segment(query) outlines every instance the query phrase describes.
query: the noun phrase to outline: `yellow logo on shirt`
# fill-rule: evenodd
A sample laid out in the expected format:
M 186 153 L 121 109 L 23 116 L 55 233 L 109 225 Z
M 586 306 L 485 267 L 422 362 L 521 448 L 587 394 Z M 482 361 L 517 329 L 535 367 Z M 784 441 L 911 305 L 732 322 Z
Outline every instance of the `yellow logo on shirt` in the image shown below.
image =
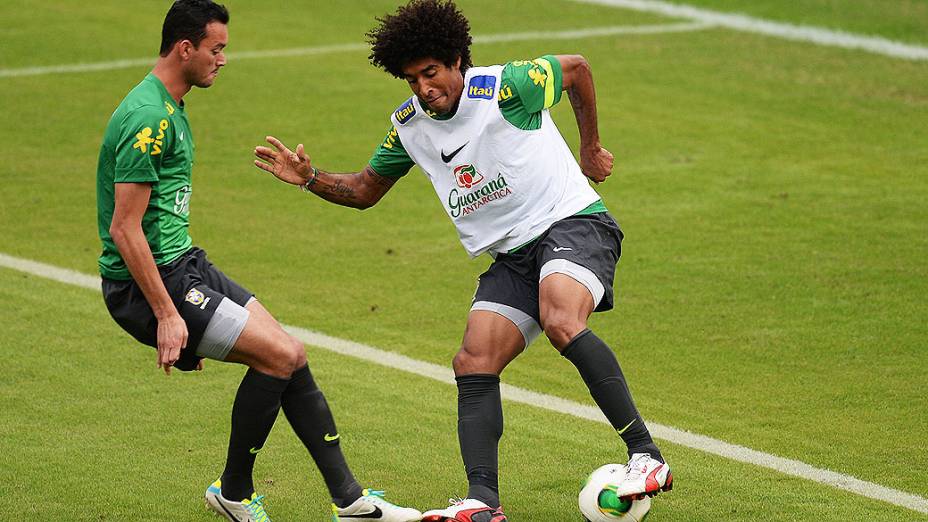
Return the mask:
M 143 129 L 134 136 L 138 141 L 132 146 L 144 154 L 147 152 L 150 144 L 152 149 L 150 154 L 153 156 L 160 154 L 162 151 L 161 147 L 165 136 L 165 131 L 168 127 L 168 119 L 163 119 L 159 122 L 158 133 L 156 137 L 152 137 L 153 132 L 151 128 L 147 127 Z
M 165 135 L 165 131 L 168 127 L 168 120 L 162 119 L 159 124 L 159 132 L 155 139 L 152 149 L 151 155 L 153 156 L 161 153 L 161 149 L 162 141 Z
M 533 80 L 534 84 L 539 86 L 544 87 L 546 82 L 547 76 L 541 69 L 537 68 L 533 68 L 528 70 L 528 76 Z
M 167 112 L 168 110 L 169 115 L 173 115 L 175 111 L 175 109 L 169 102 L 165 101 L 165 105 Z
M 504 84 L 500 90 L 499 89 L 498 98 L 500 101 L 504 101 L 510 99 L 513 95 L 512 91 L 509 85 Z
M 398 133 L 395 127 L 393 127 L 383 143 L 383 147 L 388 149 L 392 149 L 398 137 Z
M 146 153 L 149 145 L 155 141 L 155 139 L 151 138 L 152 128 L 147 127 L 138 132 L 135 136 L 138 141 L 133 145 L 133 148 L 137 148 L 142 153 Z

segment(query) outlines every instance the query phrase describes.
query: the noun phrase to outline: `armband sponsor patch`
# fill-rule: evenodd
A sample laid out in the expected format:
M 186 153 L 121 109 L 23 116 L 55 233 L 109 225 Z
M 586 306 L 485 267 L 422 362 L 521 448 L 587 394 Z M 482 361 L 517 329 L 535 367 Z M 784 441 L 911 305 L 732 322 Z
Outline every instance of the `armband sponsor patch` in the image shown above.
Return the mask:
M 399 124 L 403 124 L 407 123 L 416 113 L 416 109 L 412 98 L 410 98 L 396 110 L 394 114 Z
M 482 75 L 480 76 L 474 76 L 470 81 L 467 88 L 467 94 L 468 98 L 474 98 L 492 100 L 495 94 L 496 76 Z

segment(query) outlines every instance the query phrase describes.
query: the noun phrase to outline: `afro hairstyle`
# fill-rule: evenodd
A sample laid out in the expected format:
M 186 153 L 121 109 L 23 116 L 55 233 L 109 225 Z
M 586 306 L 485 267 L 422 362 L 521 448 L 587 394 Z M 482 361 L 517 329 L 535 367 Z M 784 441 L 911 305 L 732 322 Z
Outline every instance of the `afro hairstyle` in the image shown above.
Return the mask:
M 435 58 L 450 67 L 460 56 L 462 72 L 472 65 L 469 47 L 472 42 L 469 23 L 452 0 L 411 0 L 407 5 L 399 7 L 395 14 L 378 17 L 379 26 L 369 31 L 366 35 L 371 46 L 370 62 L 397 78 L 404 78 L 402 68 L 410 62 L 424 58 Z

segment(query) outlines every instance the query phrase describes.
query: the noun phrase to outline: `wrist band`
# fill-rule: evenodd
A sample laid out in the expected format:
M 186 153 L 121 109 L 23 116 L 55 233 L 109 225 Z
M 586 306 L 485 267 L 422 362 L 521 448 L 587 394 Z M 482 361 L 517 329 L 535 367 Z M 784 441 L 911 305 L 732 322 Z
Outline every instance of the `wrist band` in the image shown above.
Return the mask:
M 315 167 L 311 167 L 313 176 L 303 184 L 299 186 L 303 192 L 311 192 L 310 188 L 316 181 L 318 175 L 318 171 Z

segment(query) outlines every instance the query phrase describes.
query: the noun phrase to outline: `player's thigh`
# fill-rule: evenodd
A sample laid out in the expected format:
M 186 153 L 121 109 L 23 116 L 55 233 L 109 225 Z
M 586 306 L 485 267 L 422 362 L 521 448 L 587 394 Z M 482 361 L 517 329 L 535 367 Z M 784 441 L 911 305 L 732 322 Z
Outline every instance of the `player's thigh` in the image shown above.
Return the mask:
M 525 337 L 512 320 L 498 313 L 484 310 L 472 310 L 469 314 L 461 347 L 453 362 L 456 375 L 484 373 L 500 374 L 509 363 L 525 349 Z
M 538 316 L 537 285 L 534 281 L 536 276 L 530 264 L 532 260 L 514 256 L 501 255 L 478 280 L 478 286 L 469 315 L 462 344 L 454 364 L 456 372 L 476 373 L 480 370 L 492 370 L 491 373 L 498 373 L 541 332 Z
M 283 378 L 289 377 L 292 372 L 306 364 L 305 351 L 301 343 L 288 334 L 259 301 L 253 300 L 245 307 L 249 315 L 242 331 L 233 346 L 226 360 L 245 364 L 259 371 Z
M 621 254 L 622 233 L 618 226 L 607 212 L 585 216 L 574 216 L 555 223 L 539 245 L 539 313 L 542 326 L 554 345 L 561 350 L 572 335 L 585 328 L 586 319 L 594 311 L 606 311 L 613 307 L 613 284 L 616 264 Z
M 541 280 L 539 292 L 539 304 L 541 324 L 546 335 L 558 351 L 564 349 L 571 339 L 586 328 L 587 320 L 592 313 L 594 308 L 593 296 L 587 287 L 572 276 L 562 273 L 552 272 Z

